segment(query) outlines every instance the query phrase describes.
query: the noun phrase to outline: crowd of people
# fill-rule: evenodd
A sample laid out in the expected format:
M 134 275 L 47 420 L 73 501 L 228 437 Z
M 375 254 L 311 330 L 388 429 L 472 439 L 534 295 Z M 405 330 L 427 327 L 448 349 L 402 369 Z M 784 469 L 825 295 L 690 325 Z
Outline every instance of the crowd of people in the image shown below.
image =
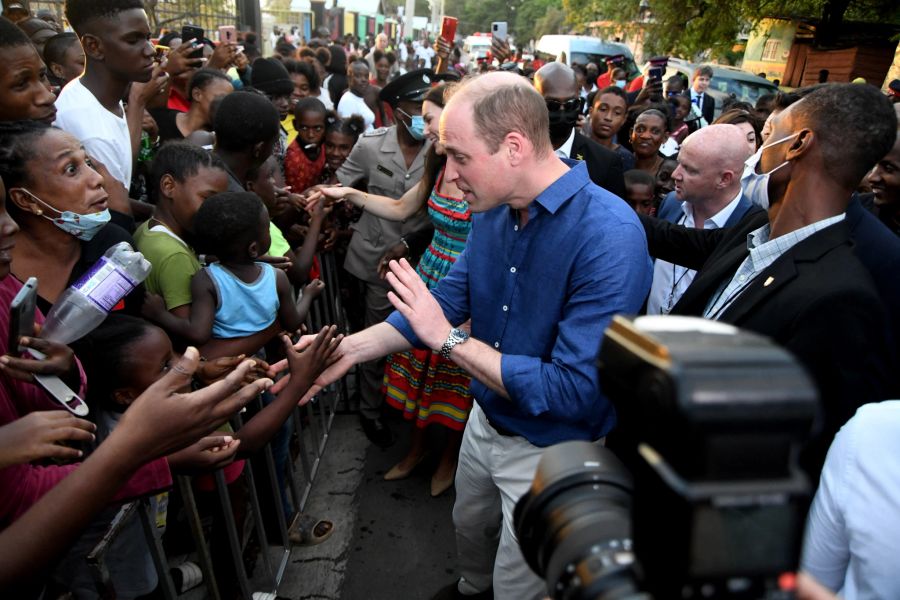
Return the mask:
M 810 514 L 801 566 L 828 588 L 849 598 L 887 598 L 900 593 L 890 566 L 900 548 L 898 423 L 899 399 L 900 282 L 900 107 L 871 85 L 829 83 L 717 107 L 707 91 L 713 69 L 697 68 L 693 79 L 646 80 L 630 92 L 618 56 L 601 65 L 516 65 L 505 42 L 494 42 L 496 64 L 469 75 L 459 48 L 446 42 L 393 42 L 383 32 L 364 41 L 319 30 L 307 41 L 292 31 L 274 31 L 274 55 L 262 58 L 257 35 L 243 32 L 238 41 L 182 40 L 180 31 L 152 32 L 141 0 L 66 0 L 67 30 L 15 8 L 0 18 L 0 295 L 0 585 L 25 598 L 70 591 L 77 598 L 100 597 L 85 561 L 124 501 L 148 497 L 166 545 L 185 537 L 172 475 L 191 475 L 207 527 L 220 592 L 238 595 L 212 474 L 222 469 L 238 522 L 247 511 L 245 463 L 270 445 L 292 544 L 322 544 L 339 524 L 294 510 L 287 492 L 293 409 L 345 376 L 354 380 L 363 432 L 382 448 L 399 442 L 384 415 L 395 409 L 410 423 L 406 455 L 383 476 L 388 482 L 409 477 L 425 458 L 436 426 L 447 431 L 428 491 L 437 497 L 454 487 L 458 577 L 434 598 L 544 598 L 546 585 L 525 563 L 511 523 L 516 501 L 529 489 L 543 448 L 572 439 L 602 444 L 617 422 L 594 368 L 598 342 L 615 314 L 686 315 L 716 320 L 766 335 L 793 353 L 818 388 L 822 414 L 799 459 L 810 481 L 823 481 Z M 149 274 L 96 329 L 68 345 L 39 337 L 44 317 L 113 245 L 128 242 L 152 265 Z M 159 584 L 144 532 L 137 526 L 123 529 L 108 570 L 118 598 L 152 595 Z M 309 311 L 324 289 L 322 255 L 332 254 L 350 331 L 303 332 Z M 38 280 L 36 334 L 9 340 L 11 302 L 32 276 Z M 72 416 L 35 382 L 35 375 L 54 375 L 87 400 L 88 419 Z M 242 426 L 228 422 L 246 404 Z

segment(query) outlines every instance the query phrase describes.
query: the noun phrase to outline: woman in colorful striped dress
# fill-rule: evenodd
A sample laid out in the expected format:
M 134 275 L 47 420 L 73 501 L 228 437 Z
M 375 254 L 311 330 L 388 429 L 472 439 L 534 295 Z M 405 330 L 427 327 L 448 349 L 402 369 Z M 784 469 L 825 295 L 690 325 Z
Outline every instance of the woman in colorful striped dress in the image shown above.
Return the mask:
M 431 495 L 438 496 L 453 485 L 459 447 L 472 402 L 469 390 L 470 377 L 463 369 L 430 350 L 414 350 L 393 355 L 388 360 L 385 375 L 385 391 L 388 404 L 404 412 L 406 419 L 414 421 L 411 446 L 406 456 L 385 474 L 385 480 L 405 479 L 426 456 L 425 429 L 433 423 L 448 428 L 447 442 L 431 481 Z M 426 208 L 435 228 L 434 238 L 417 266 L 417 271 L 429 289 L 433 288 L 448 272 L 464 248 L 466 239 L 471 227 L 471 212 L 460 190 L 453 184 L 442 180 L 446 158 L 438 141 L 438 123 L 450 86 L 442 84 L 430 90 L 424 100 L 422 109 L 426 134 L 433 144 L 426 159 L 425 174 L 420 182 L 398 200 L 366 194 L 349 188 L 325 188 L 321 191 L 327 198 L 348 200 L 382 218 L 400 220 Z

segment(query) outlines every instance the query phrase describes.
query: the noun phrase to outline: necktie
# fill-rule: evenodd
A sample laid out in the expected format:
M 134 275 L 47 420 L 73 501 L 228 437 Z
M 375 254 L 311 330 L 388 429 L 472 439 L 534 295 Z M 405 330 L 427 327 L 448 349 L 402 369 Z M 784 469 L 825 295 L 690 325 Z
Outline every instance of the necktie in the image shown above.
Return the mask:
M 702 108 L 701 102 L 702 98 L 702 94 L 698 94 L 700 95 L 696 95 L 693 99 L 693 103 L 699 108 Z

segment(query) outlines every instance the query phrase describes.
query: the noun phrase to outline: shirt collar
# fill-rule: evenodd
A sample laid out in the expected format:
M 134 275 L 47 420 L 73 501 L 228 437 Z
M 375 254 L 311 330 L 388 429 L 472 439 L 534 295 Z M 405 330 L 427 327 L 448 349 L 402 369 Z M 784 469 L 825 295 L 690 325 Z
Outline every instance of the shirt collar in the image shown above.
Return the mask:
M 736 196 L 716 214 L 706 220 L 704 224 L 704 229 L 717 228 L 723 228 L 735 210 L 742 196 L 742 190 L 739 189 Z M 689 226 L 693 226 L 693 212 L 688 201 L 683 201 L 681 206 L 686 218 L 686 222 L 691 221 Z M 706 227 L 711 222 L 716 227 Z
M 815 222 L 772 240 L 770 238 L 770 225 L 768 224 L 748 234 L 747 241 L 747 246 L 750 253 L 749 257 L 754 265 L 762 265 L 763 269 L 797 244 L 803 241 L 818 231 L 844 220 L 847 213 L 841 214 Z
M 533 202 L 541 206 L 553 214 L 566 202 L 590 182 L 586 164 L 582 161 L 574 161 L 570 159 L 562 159 L 565 164 L 570 167 L 569 171 L 556 180 L 536 197 Z
M 556 150 L 557 153 L 562 153 L 565 155 L 564 158 L 570 158 L 575 135 L 575 128 L 573 127 L 567 140 L 558 148 Z

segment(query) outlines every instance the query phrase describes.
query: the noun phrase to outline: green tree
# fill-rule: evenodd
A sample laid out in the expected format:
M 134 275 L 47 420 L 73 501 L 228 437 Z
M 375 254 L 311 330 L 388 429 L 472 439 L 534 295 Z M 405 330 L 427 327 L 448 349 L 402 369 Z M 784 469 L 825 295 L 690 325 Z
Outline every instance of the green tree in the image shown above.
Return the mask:
M 541 35 L 556 33 L 560 33 L 564 26 L 565 16 L 563 9 L 563 0 L 523 0 L 517 9 L 512 31 L 519 45 L 523 45 L 532 39 L 537 40 Z
M 674 54 L 690 57 L 710 49 L 714 55 L 724 54 L 735 42 L 739 32 L 758 25 L 761 20 L 768 17 L 796 18 L 803 17 L 820 19 L 816 42 L 823 47 L 834 43 L 845 19 L 866 20 L 900 23 L 900 9 L 893 0 L 649 0 L 650 21 L 640 24 L 646 29 L 645 48 L 648 53 Z M 642 18 L 639 0 L 562 0 L 568 23 L 577 28 L 584 28 L 589 22 L 608 21 L 615 24 L 611 29 L 627 27 Z

